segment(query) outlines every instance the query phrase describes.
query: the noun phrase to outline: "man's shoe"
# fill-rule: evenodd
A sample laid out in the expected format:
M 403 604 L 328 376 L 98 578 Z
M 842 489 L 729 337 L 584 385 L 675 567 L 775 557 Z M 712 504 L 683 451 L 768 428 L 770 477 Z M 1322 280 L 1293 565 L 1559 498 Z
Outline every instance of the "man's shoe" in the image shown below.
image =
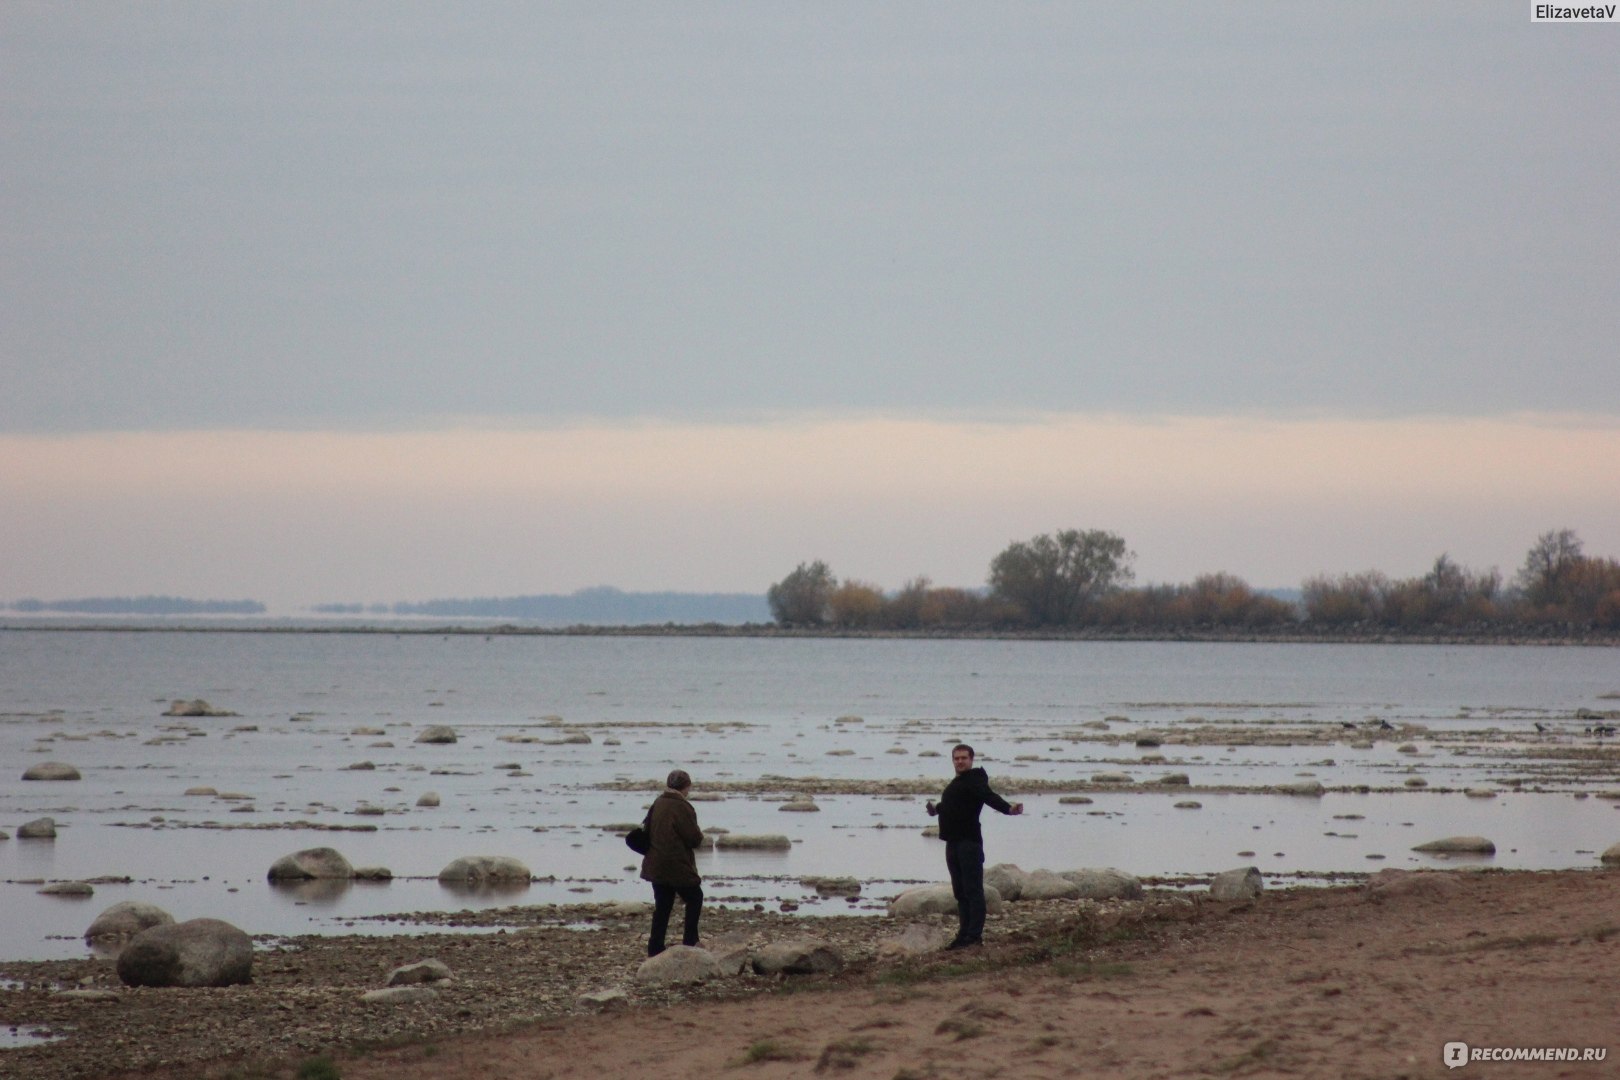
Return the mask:
M 953 951 L 976 947 L 982 944 L 981 939 L 970 939 L 959 937 L 944 947 L 946 951 Z

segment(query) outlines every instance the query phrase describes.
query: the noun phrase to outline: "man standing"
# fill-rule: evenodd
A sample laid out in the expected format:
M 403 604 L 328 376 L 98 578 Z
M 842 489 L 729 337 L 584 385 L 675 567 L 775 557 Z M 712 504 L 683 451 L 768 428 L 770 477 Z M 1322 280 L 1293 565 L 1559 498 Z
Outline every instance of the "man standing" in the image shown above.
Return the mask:
M 1010 804 L 990 788 L 986 770 L 974 766 L 975 750 L 966 744 L 959 744 L 952 749 L 952 762 L 956 775 L 945 789 L 938 804 L 931 800 L 926 803 L 927 813 L 939 817 L 939 836 L 946 844 L 946 859 L 959 914 L 959 933 L 946 949 L 961 949 L 981 945 L 986 909 L 983 879 L 984 853 L 979 817 L 983 806 L 988 805 L 1002 814 L 1022 815 L 1023 803 Z
M 655 904 L 647 952 L 649 958 L 665 950 L 665 939 L 676 896 L 681 897 L 685 912 L 683 945 L 698 946 L 698 931 L 703 894 L 693 852 L 704 841 L 695 810 L 687 796 L 692 780 L 686 771 L 677 768 L 669 774 L 666 788 L 653 803 L 648 815 L 649 848 L 643 859 L 640 876 L 652 884 Z

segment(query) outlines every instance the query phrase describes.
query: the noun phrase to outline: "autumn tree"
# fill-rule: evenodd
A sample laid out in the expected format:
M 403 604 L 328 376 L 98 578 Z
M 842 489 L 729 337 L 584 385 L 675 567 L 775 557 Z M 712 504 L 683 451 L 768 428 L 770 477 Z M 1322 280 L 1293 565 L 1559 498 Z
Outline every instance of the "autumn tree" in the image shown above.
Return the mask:
M 773 617 L 780 624 L 786 626 L 818 626 L 826 624 L 831 618 L 831 600 L 838 583 L 825 562 L 818 560 L 809 564 L 803 563 L 781 580 L 768 588 L 766 598 Z
M 1016 541 L 995 557 L 990 566 L 989 581 L 993 596 L 1014 606 L 1026 622 L 1038 626 L 1076 625 L 1098 599 L 1129 583 L 1134 574 L 1129 563 L 1135 558 L 1119 535 L 1100 530 L 1067 530 L 1052 534 L 1043 534 L 1026 541 Z

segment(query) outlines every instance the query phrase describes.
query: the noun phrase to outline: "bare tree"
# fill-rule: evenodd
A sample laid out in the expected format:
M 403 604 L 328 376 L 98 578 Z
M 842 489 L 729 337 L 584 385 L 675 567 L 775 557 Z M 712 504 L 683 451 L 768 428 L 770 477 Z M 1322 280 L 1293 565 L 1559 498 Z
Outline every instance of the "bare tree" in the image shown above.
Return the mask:
M 1569 588 L 1583 561 L 1583 544 L 1573 530 L 1565 528 L 1542 534 L 1528 552 L 1515 582 L 1527 602 L 1536 606 L 1564 604 L 1568 599 Z

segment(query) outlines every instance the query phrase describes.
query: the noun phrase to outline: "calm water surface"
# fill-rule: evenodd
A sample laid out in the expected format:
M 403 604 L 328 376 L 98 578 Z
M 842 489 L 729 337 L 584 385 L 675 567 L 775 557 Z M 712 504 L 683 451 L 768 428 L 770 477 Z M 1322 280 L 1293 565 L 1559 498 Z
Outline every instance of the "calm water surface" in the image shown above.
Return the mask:
M 358 915 L 644 896 L 612 824 L 638 819 L 647 795 L 603 788 L 687 768 L 702 787 L 778 776 L 946 782 L 950 744 L 970 740 L 996 782 L 1083 780 L 1099 772 L 1127 772 L 1137 782 L 1185 772 L 1188 793 L 1096 791 L 1089 806 L 1032 794 L 1024 819 L 986 816 L 990 860 L 1061 869 L 1111 865 L 1142 875 L 1199 874 L 1253 862 L 1270 876 L 1438 864 L 1408 849 L 1437 836 L 1479 832 L 1497 842 L 1493 867 L 1584 867 L 1620 836 L 1615 777 L 1583 713 L 1620 710 L 1620 653 L 1606 648 L 1382 646 L 289 633 L 182 633 L 0 630 L 0 828 L 14 836 L 0 843 L 0 958 L 81 955 L 83 928 L 118 899 L 151 899 L 178 917 L 220 916 L 254 933 L 347 932 Z M 922 836 L 922 797 L 821 794 L 819 814 L 779 814 L 779 795 L 735 792 L 698 806 L 704 825 L 791 836 L 788 854 L 703 853 L 710 895 L 729 903 L 802 899 L 808 910 L 852 910 L 845 900 L 814 903 L 799 876 L 850 873 L 866 882 L 865 911 L 911 882 L 943 878 L 941 845 Z M 358 865 L 387 865 L 397 880 L 303 892 L 270 888 L 264 874 L 279 855 L 329 844 Z M 511 854 L 553 881 L 501 896 L 452 894 L 435 881 L 443 865 L 461 854 Z M 42 881 L 130 876 L 79 901 L 37 895 Z M 1390 739 L 1356 750 L 1350 740 L 1377 722 L 1423 727 L 1405 753 Z M 21 782 L 22 771 L 38 761 L 68 761 L 84 775 L 78 783 Z M 233 717 L 181 719 L 162 715 L 172 699 L 204 698 Z M 1316 799 L 1251 791 L 1305 776 L 1338 790 Z M 56 841 L 17 840 L 16 826 L 47 814 L 59 824 Z M 415 744 L 415 735 L 432 723 L 455 728 L 455 745 Z M 377 828 L 369 833 L 277 827 L 299 822 Z M 1134 736 L 1150 730 L 1168 738 L 1158 750 L 1138 749 Z M 1545 765 L 1577 751 L 1592 756 L 1579 770 Z M 185 796 L 198 785 L 243 799 Z M 1494 799 L 1465 798 L 1468 787 L 1500 790 Z M 440 795 L 438 809 L 416 808 L 425 791 Z M 1417 775 L 1430 790 L 1403 789 Z

